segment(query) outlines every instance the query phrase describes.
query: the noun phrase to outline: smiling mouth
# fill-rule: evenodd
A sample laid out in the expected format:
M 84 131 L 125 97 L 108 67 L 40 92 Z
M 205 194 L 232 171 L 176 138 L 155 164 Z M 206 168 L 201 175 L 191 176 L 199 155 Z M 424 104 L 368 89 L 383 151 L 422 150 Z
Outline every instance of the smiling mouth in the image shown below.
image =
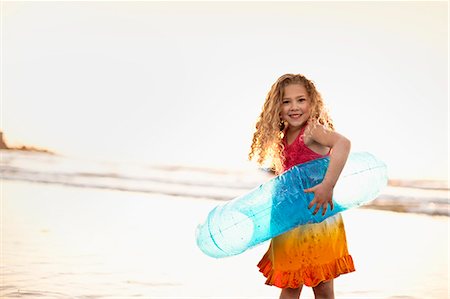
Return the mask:
M 298 118 L 302 116 L 304 114 L 292 114 L 290 115 L 289 116 L 289 117 L 294 118 Z

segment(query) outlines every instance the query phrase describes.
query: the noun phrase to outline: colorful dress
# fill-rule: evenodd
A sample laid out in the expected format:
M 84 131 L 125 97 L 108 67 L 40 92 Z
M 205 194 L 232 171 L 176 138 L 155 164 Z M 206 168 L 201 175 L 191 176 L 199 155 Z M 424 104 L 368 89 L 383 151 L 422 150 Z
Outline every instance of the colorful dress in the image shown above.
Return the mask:
M 297 288 L 303 285 L 314 287 L 320 283 L 338 277 L 339 275 L 355 271 L 352 258 L 348 252 L 344 224 L 341 214 L 337 214 L 320 223 L 303 225 L 276 237 L 272 239 L 268 250 L 258 265 L 259 269 L 267 279 L 266 284 L 276 286 L 280 288 Z M 304 127 L 291 145 L 285 144 L 284 157 L 285 155 L 284 169 L 286 170 L 295 165 L 319 158 L 324 156 L 316 153 L 306 146 L 303 140 Z

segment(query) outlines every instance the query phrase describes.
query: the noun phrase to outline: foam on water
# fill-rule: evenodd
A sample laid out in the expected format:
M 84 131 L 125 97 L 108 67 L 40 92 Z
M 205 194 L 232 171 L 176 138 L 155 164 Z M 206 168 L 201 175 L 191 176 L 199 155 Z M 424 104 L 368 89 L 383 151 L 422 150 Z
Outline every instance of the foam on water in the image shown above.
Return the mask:
M 170 195 L 213 199 L 220 200 L 228 200 L 246 193 L 257 186 L 271 179 L 273 175 L 265 171 L 255 169 L 224 169 L 165 164 L 158 165 L 129 163 L 110 161 L 91 161 L 51 154 L 19 151 L 0 150 L 0 173 L 3 180 L 25 181 L 38 183 L 55 184 L 79 187 L 150 193 L 157 193 Z M 448 183 L 444 181 L 413 181 L 391 180 L 389 186 L 385 188 L 378 198 L 370 203 L 368 207 L 398 211 L 450 216 Z

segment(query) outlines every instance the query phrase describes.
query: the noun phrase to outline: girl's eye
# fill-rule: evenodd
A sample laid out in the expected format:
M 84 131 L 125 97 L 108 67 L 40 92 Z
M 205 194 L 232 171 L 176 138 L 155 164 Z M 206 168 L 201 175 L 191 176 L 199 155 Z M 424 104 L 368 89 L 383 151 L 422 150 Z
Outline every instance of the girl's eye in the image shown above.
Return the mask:
M 282 103 L 284 104 L 288 104 L 290 102 L 287 100 L 283 100 Z

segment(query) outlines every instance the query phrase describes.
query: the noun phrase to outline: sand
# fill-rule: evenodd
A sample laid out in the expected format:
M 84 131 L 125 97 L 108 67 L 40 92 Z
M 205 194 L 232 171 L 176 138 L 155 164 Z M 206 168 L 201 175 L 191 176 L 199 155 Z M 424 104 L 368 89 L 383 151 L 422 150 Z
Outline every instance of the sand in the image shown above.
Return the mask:
M 68 187 L 44 184 L 3 181 L 1 193 L 1 298 L 236 298 L 277 298 L 279 289 L 264 285 L 265 278 L 258 272 L 256 265 L 269 243 L 256 247 L 238 256 L 222 259 L 213 259 L 203 254 L 195 245 L 195 228 L 205 217 L 208 211 L 220 202 L 205 199 Z M 357 271 L 337 278 L 335 284 L 336 298 L 449 298 L 448 276 L 449 268 L 449 218 L 371 210 L 359 208 L 344 213 L 349 249 L 354 258 Z M 307 287 L 300 298 L 313 298 L 312 291 Z

